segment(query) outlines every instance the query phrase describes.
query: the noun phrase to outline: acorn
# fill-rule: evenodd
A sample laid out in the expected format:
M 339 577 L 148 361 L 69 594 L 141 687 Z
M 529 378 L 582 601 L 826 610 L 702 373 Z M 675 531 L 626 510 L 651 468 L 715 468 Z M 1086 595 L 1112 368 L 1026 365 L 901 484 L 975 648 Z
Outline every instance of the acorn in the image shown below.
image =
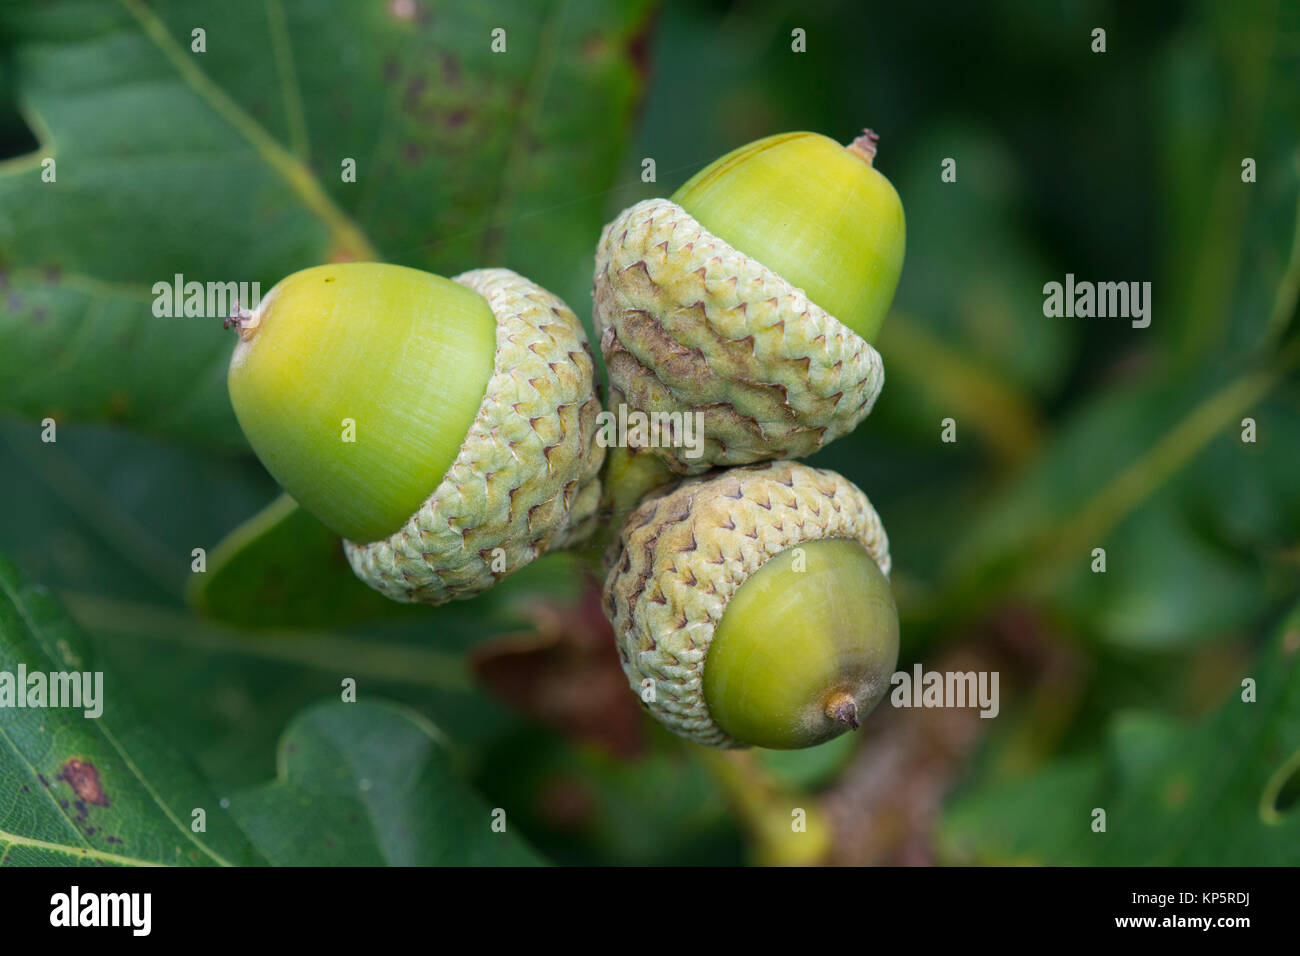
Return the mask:
M 891 183 L 873 167 L 878 137 L 869 130 L 846 147 L 815 133 L 795 132 L 764 138 L 727 154 L 691 178 L 671 199 L 650 199 L 626 209 L 605 227 L 598 246 L 593 286 L 594 310 L 610 382 L 610 402 L 649 414 L 699 413 L 704 425 L 705 453 L 693 458 L 666 443 L 656 450 L 678 474 L 699 474 L 714 466 L 806 456 L 853 429 L 868 415 L 884 383 L 883 363 L 871 343 L 893 299 L 904 259 L 905 223 L 901 203 Z
M 239 330 L 227 377 L 231 401 L 244 434 L 268 471 L 295 500 L 343 538 L 347 558 L 359 578 L 396 601 L 436 604 L 473 596 L 547 551 L 584 538 L 595 527 L 603 449 L 594 441 L 600 403 L 595 393 L 592 357 L 579 319 L 557 296 L 507 269 L 480 269 L 447 278 L 396 265 L 352 262 L 306 268 L 280 281 L 253 311 L 242 311 L 227 321 Z
M 840 475 L 787 460 L 736 468 L 684 480 L 669 491 L 645 499 L 622 527 L 603 599 L 629 683 L 655 717 L 675 733 L 706 746 L 793 749 L 818 745 L 858 726 L 886 693 L 898 656 L 898 616 L 888 582 L 890 560 L 887 533 L 864 493 Z

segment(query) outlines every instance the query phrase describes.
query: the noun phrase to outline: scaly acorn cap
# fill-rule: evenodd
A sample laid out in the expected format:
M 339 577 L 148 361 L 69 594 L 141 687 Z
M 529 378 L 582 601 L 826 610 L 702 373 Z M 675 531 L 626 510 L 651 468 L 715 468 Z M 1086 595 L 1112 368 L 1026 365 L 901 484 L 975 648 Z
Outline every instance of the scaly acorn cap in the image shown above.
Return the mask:
M 710 647 L 733 595 L 770 560 L 795 546 L 841 538 L 862 546 L 886 578 L 890 569 L 888 539 L 878 515 L 862 491 L 840 475 L 787 460 L 727 470 L 683 481 L 671 490 L 647 499 L 630 515 L 615 546 L 616 555 L 605 584 L 604 609 L 613 627 L 624 671 L 632 688 L 660 721 L 678 735 L 712 747 L 741 747 L 753 742 L 732 737 L 715 719 L 705 698 L 705 675 Z M 897 654 L 896 630 L 892 648 L 882 648 L 873 680 L 857 689 L 861 696 L 851 714 L 835 711 L 837 693 L 809 704 L 830 722 L 856 722 L 883 694 Z M 646 680 L 653 682 L 653 701 L 643 693 Z M 810 741 L 790 744 L 798 747 L 824 738 L 818 729 Z
M 595 312 L 611 387 L 611 408 L 623 402 L 644 413 L 702 413 L 705 451 L 699 458 L 687 458 L 683 448 L 655 448 L 679 474 L 698 474 L 714 466 L 744 464 L 773 457 L 803 458 L 856 427 L 869 413 L 884 383 L 883 362 L 874 348 L 779 275 L 715 237 L 676 203 L 656 198 L 631 206 L 605 227 L 598 247 L 593 291 Z
M 869 342 L 892 299 L 902 265 L 905 227 L 901 205 L 891 184 L 872 167 L 877 137 L 869 131 L 846 147 L 818 134 L 794 133 L 768 137 L 729 153 L 692 178 L 672 199 L 650 199 L 627 209 L 605 228 L 597 249 L 593 288 L 594 310 L 610 380 L 610 403 L 649 413 L 702 415 L 705 450 L 702 456 L 688 457 L 684 448 L 654 448 L 678 474 L 700 474 L 713 466 L 808 455 L 855 428 L 869 414 L 884 382 L 881 358 Z
M 605 451 L 595 440 L 600 403 L 595 393 L 593 361 L 580 320 L 558 297 L 508 269 L 472 269 L 452 279 L 484 297 L 497 320 L 495 362 L 483 401 L 454 462 L 430 496 L 398 531 L 382 540 L 366 543 L 344 542 L 350 566 L 361 579 L 394 600 L 435 604 L 472 597 L 546 552 L 586 538 L 595 527 L 600 496 L 599 474 Z

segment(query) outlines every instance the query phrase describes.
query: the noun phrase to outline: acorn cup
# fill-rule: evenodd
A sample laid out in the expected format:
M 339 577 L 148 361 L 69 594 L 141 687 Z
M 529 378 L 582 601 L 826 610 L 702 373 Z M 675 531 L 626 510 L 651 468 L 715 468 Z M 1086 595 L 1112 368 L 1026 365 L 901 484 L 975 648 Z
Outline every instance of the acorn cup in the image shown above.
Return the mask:
M 887 536 L 876 512 L 860 489 L 839 475 L 791 461 L 777 461 L 686 479 L 667 492 L 647 498 L 623 525 L 605 585 L 604 603 L 628 681 L 654 716 L 676 734 L 708 746 L 792 749 L 814 746 L 856 727 L 886 693 L 898 656 L 898 617 L 888 582 L 890 563 Z
M 868 131 L 846 147 L 814 133 L 789 133 L 764 138 L 725 155 L 693 177 L 669 199 L 649 199 L 627 209 L 605 227 L 598 245 L 593 287 L 594 309 L 611 386 L 610 401 L 673 422 L 673 414 L 699 413 L 704 423 L 705 453 L 688 458 L 678 446 L 655 449 L 678 474 L 699 474 L 714 466 L 806 456 L 857 426 L 869 413 L 883 385 L 883 365 L 871 342 L 892 300 L 904 260 L 905 226 L 901 202 L 889 181 L 872 167 L 878 137 Z
M 594 391 L 593 362 L 580 321 L 558 297 L 507 269 L 474 269 L 450 280 L 418 270 L 379 263 L 341 263 L 305 269 L 280 281 L 254 310 L 231 318 L 240 336 L 227 373 L 230 397 L 242 429 L 267 470 L 297 502 L 345 539 L 345 553 L 357 577 L 396 601 L 436 604 L 474 596 L 548 551 L 581 540 L 595 528 L 603 450 L 594 440 L 600 403 Z

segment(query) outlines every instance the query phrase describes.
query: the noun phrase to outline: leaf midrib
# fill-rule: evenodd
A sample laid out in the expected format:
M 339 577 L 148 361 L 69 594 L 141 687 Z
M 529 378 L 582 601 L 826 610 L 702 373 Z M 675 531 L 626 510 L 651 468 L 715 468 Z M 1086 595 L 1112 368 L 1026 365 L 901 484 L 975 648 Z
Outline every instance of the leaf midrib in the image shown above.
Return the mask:
M 260 124 L 236 103 L 184 53 L 168 32 L 164 23 L 140 0 L 117 0 L 138 24 L 145 35 L 174 67 L 179 77 L 195 94 L 239 133 L 270 168 L 282 177 L 308 209 L 327 226 L 335 243 L 354 258 L 361 260 L 379 260 L 379 254 L 361 230 L 331 199 L 313 173 L 299 159 L 286 149 Z
M 25 846 L 62 854 L 81 859 L 92 859 L 125 865 L 147 867 L 165 867 L 170 865 L 106 852 L 89 847 L 80 849 L 72 847 L 29 838 L 0 830 L 0 844 L 4 849 L 0 850 L 0 860 L 4 855 L 4 851 L 13 846 Z

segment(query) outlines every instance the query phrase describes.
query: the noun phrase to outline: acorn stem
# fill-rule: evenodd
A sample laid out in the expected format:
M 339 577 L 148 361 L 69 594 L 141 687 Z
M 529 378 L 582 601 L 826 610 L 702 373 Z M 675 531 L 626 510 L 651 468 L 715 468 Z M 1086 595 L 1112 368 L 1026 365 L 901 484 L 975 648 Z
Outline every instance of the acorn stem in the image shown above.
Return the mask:
M 791 787 L 775 778 L 752 753 L 738 750 L 716 750 L 709 748 L 692 748 L 692 754 L 710 773 L 724 797 L 733 807 L 751 842 L 751 852 L 759 865 L 791 866 L 824 864 L 829 857 L 832 834 L 830 821 L 819 798 L 811 793 Z M 792 832 L 789 822 L 791 805 L 807 809 L 807 827 L 801 832 Z
M 826 706 L 826 714 L 831 720 L 848 725 L 852 729 L 856 731 L 859 727 L 857 707 L 853 696 L 843 691 L 839 691 L 829 697 Z
M 236 303 L 234 311 L 223 320 L 223 329 L 235 328 L 241 341 L 247 342 L 252 338 L 260 322 L 260 310 L 252 311 Z
M 879 135 L 870 129 L 864 129 L 862 134 L 846 146 L 847 150 L 871 166 L 876 153 Z
M 652 492 L 679 479 L 656 454 L 648 450 L 634 450 L 620 445 L 608 450 L 602 478 L 601 525 L 588 541 L 583 549 L 583 554 L 600 575 L 605 552 L 633 510 Z
M 620 528 L 627 517 L 650 492 L 678 478 L 660 458 L 650 451 L 616 447 L 608 452 L 605 487 L 605 502 L 611 514 L 611 527 Z

